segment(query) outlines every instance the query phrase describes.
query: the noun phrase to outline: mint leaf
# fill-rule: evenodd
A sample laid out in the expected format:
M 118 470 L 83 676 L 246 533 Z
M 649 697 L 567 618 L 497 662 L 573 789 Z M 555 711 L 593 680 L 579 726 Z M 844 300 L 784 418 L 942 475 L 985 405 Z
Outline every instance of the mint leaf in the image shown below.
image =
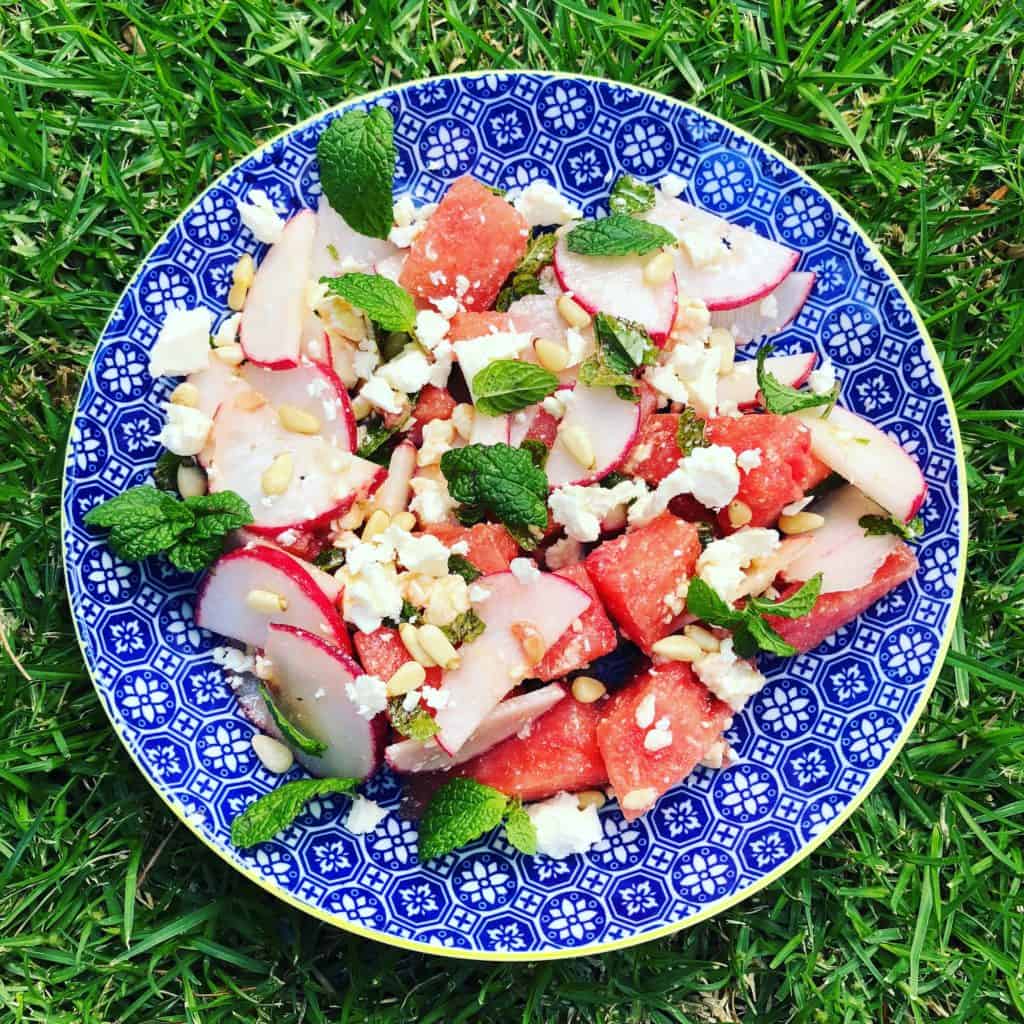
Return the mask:
M 858 520 L 859 525 L 864 529 L 866 536 L 880 536 L 889 534 L 897 536 L 906 541 L 914 541 L 920 538 L 923 534 L 925 526 L 922 518 L 918 516 L 909 522 L 905 523 L 893 516 L 865 515 Z
M 331 205 L 356 232 L 375 238 L 387 238 L 393 223 L 392 186 L 396 161 L 396 153 L 393 138 L 394 125 L 392 116 L 386 108 L 377 106 L 368 111 L 360 110 L 349 111 L 330 123 L 319 140 L 317 150 L 323 191 Z
M 110 529 L 109 544 L 118 556 L 127 561 L 139 561 L 168 549 L 196 522 L 193 514 L 173 495 L 150 486 L 142 485 L 130 489 L 89 511 L 85 517 L 86 524 Z
M 184 499 L 184 505 L 195 517 L 195 526 L 190 532 L 190 537 L 199 541 L 214 537 L 222 538 L 224 534 L 251 524 L 253 520 L 253 515 L 248 503 L 233 491 L 223 491 Z
M 180 571 L 190 573 L 200 572 L 214 562 L 223 551 L 223 539 L 221 535 L 197 538 L 187 533 L 166 551 L 167 559 Z
M 526 527 L 514 526 L 506 526 L 507 531 L 516 543 L 518 547 L 525 551 L 532 551 L 536 549 L 540 541 L 543 537 L 543 529 L 535 526 Z
M 472 608 L 465 612 L 460 614 L 448 625 L 440 627 L 442 631 L 452 644 L 456 646 L 471 642 L 479 637 L 485 630 L 485 623 Z
M 326 284 L 330 292 L 343 298 L 362 312 L 385 331 L 410 333 L 415 328 L 416 310 L 412 297 L 396 283 L 382 275 L 353 272 L 336 277 L 322 277 L 321 283 Z
M 499 791 L 468 778 L 455 778 L 437 791 L 426 808 L 419 827 L 419 860 L 424 862 L 446 854 L 473 841 L 500 824 L 508 804 L 508 798 Z
M 779 656 L 791 656 L 797 653 L 796 648 L 788 643 L 762 618 L 755 614 L 751 614 L 745 620 L 743 629 L 737 633 L 738 638 L 745 633 L 753 642 L 756 648 Z M 737 642 L 737 652 L 744 657 L 751 657 L 755 652 L 747 643 L 741 648 Z
M 464 556 L 457 554 L 450 554 L 448 561 L 448 571 L 450 575 L 459 575 L 469 584 L 481 577 L 482 573 L 477 567 Z
M 464 507 L 459 510 L 460 519 L 467 525 L 488 517 L 512 527 L 546 527 L 548 522 L 547 503 L 548 482 L 545 473 L 535 466 L 529 452 L 503 444 L 489 445 L 472 444 L 462 448 L 449 450 L 442 455 L 440 467 L 448 483 L 451 496 Z
M 520 801 L 517 799 L 510 802 L 507 808 L 504 821 L 505 825 L 506 838 L 512 846 L 521 852 L 531 856 L 537 854 L 537 833 L 536 828 Z
M 759 597 L 751 597 L 748 602 L 748 607 L 761 614 L 770 614 L 789 619 L 794 619 L 807 615 L 813 608 L 820 593 L 822 581 L 822 574 L 818 573 L 806 582 L 788 598 L 779 602 L 773 602 Z
M 556 375 L 538 365 L 511 359 L 498 359 L 488 364 L 473 377 L 471 388 L 476 408 L 486 415 L 497 416 L 525 408 L 538 402 L 552 393 L 560 383 Z
M 579 381 L 589 387 L 614 387 L 621 397 L 631 400 L 639 400 L 635 393 L 636 380 L 631 373 L 625 373 L 615 369 L 608 364 L 602 350 L 584 359 L 580 366 L 578 376 Z M 624 395 L 623 391 L 631 391 L 631 396 Z
M 766 345 L 760 348 L 757 355 L 757 366 L 756 373 L 763 406 L 767 412 L 783 415 L 814 407 L 827 406 L 826 416 L 836 402 L 839 395 L 839 387 L 838 382 L 829 392 L 822 394 L 815 394 L 811 392 L 803 392 L 781 383 L 765 368 L 765 359 L 774 350 L 772 346 Z
M 692 407 L 687 407 L 682 410 L 678 421 L 676 437 L 678 447 L 683 457 L 691 454 L 694 448 L 709 446 L 705 436 L 705 421 L 697 416 Z
M 624 213 L 612 213 L 607 217 L 597 220 L 583 221 L 566 235 L 567 244 L 570 251 L 580 255 L 613 257 L 631 255 L 641 255 L 676 243 L 676 237 L 662 226 L 635 219 Z
M 289 744 L 302 752 L 312 756 L 321 756 L 327 749 L 327 745 L 321 741 L 309 736 L 292 723 L 276 705 L 274 698 L 266 684 L 261 682 L 259 687 L 259 691 L 264 700 L 273 721 Z
M 316 797 L 351 792 L 360 780 L 349 778 L 297 779 L 284 784 L 252 803 L 231 822 L 231 839 L 236 846 L 247 848 L 271 839 L 290 825 L 300 813 L 307 802 Z
M 618 471 L 613 470 L 602 478 L 599 482 L 598 486 L 607 489 L 614 489 L 618 484 L 631 479 L 628 475 Z
M 656 195 L 654 186 L 639 180 L 630 175 L 621 175 L 610 190 L 609 207 L 612 213 L 625 214 L 634 214 L 647 211 L 654 207 Z
M 313 559 L 313 564 L 327 572 L 332 573 L 343 566 L 345 562 L 345 555 L 344 551 L 331 545 L 326 545 Z
M 629 373 L 644 365 L 651 365 L 657 361 L 657 350 L 645 328 L 640 324 L 603 313 L 598 313 L 594 320 L 595 337 L 608 365 L 614 369 L 624 373 Z
M 527 295 L 544 293 L 539 281 L 540 272 L 552 262 L 557 239 L 554 233 L 546 233 L 538 236 L 531 241 L 525 254 L 515 269 L 504 282 L 495 304 L 495 310 L 507 311 L 512 302 Z
M 520 442 L 519 447 L 523 450 L 529 452 L 534 463 L 539 470 L 544 470 L 550 454 L 550 449 L 543 441 L 533 438 L 527 438 Z
M 440 731 L 435 719 L 425 708 L 419 706 L 408 712 L 403 705 L 404 697 L 395 697 L 388 700 L 388 709 L 389 719 L 393 728 L 406 738 L 424 742 L 434 736 Z
M 356 453 L 359 457 L 383 466 L 388 465 L 393 450 L 398 440 L 405 421 L 393 427 L 385 427 L 383 418 L 376 413 L 366 420 L 363 440 L 359 445 Z
M 695 616 L 706 623 L 724 628 L 733 628 L 742 624 L 745 613 L 732 607 L 723 600 L 714 589 L 699 576 L 695 576 L 689 582 L 686 599 L 687 609 Z

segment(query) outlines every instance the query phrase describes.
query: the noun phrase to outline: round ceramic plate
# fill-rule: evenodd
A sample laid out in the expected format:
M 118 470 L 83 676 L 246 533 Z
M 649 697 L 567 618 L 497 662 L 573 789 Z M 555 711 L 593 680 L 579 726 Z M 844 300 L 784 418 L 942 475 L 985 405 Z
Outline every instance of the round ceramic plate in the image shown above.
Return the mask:
M 485 959 L 534 959 L 596 952 L 660 936 L 716 914 L 778 877 L 834 831 L 882 777 L 925 705 L 950 638 L 963 575 L 965 532 L 963 461 L 952 404 L 938 358 L 902 287 L 869 240 L 823 190 L 759 141 L 697 109 L 635 87 L 575 76 L 510 71 L 418 81 L 355 100 L 296 127 L 253 153 L 197 197 L 146 258 L 110 317 L 84 381 L 68 447 L 63 504 L 67 585 L 85 659 L 113 727 L 151 784 L 203 841 L 268 892 L 341 927 L 407 948 Z M 415 827 L 392 813 L 373 835 L 355 837 L 344 828 L 347 800 L 315 800 L 287 833 L 246 853 L 229 843 L 230 820 L 278 781 L 263 770 L 251 750 L 252 728 L 239 714 L 209 651 L 218 641 L 193 622 L 197 578 L 181 575 L 160 560 L 125 565 L 82 522 L 89 507 L 150 478 L 170 380 L 149 377 L 146 355 L 169 308 L 202 304 L 224 316 L 232 269 L 242 252 L 264 251 L 240 222 L 234 200 L 262 188 L 283 211 L 316 206 L 320 190 L 315 149 L 325 124 L 346 108 L 385 105 L 394 116 L 398 156 L 395 192 L 435 201 L 465 173 L 506 190 L 545 178 L 592 214 L 601 212 L 612 178 L 623 171 L 654 182 L 670 172 L 687 182 L 686 199 L 801 251 L 799 269 L 817 273 L 817 284 L 795 323 L 774 340 L 782 351 L 812 349 L 832 359 L 842 375 L 842 402 L 896 436 L 923 468 L 929 486 L 918 574 L 812 653 L 768 666 L 769 683 L 727 733 L 740 762 L 725 771 L 698 770 L 645 817 L 628 825 L 613 806 L 600 812 L 605 838 L 590 853 L 561 861 L 520 856 L 496 834 L 424 867 L 417 863 Z M 395 807 L 400 786 L 384 771 L 365 786 L 370 797 Z

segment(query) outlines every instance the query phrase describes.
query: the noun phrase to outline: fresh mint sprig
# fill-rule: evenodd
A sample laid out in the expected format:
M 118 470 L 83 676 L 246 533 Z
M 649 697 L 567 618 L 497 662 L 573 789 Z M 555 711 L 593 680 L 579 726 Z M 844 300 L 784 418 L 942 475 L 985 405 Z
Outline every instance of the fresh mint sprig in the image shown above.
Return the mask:
M 320 282 L 326 285 L 330 292 L 341 297 L 360 310 L 372 321 L 385 331 L 410 333 L 414 330 L 416 321 L 416 309 L 412 297 L 400 286 L 383 275 L 353 272 L 336 277 L 323 277 Z
M 631 215 L 644 212 L 653 208 L 656 200 L 655 187 L 630 175 L 622 175 L 616 181 L 611 190 L 609 200 L 609 208 L 612 213 Z
M 272 719 L 287 743 L 305 754 L 312 756 L 321 756 L 327 749 L 327 745 L 305 733 L 290 721 L 276 704 L 274 697 L 265 683 L 261 683 L 259 689 L 261 695 Z
M 495 303 L 495 309 L 499 311 L 507 311 L 511 304 L 518 299 L 533 294 L 543 294 L 539 279 L 541 271 L 552 262 L 557 239 L 553 232 L 536 236 L 530 243 L 525 254 L 503 285 Z
M 567 246 L 571 252 L 584 256 L 617 257 L 632 255 L 643 255 L 663 247 L 676 244 L 676 237 L 662 226 L 634 218 L 624 213 L 612 213 L 607 217 L 595 220 L 582 221 L 566 235 Z
M 426 708 L 419 706 L 407 711 L 404 706 L 404 697 L 393 697 L 388 700 L 388 717 L 393 728 L 403 736 L 423 743 L 437 734 L 440 730 L 436 720 Z
M 697 416 L 692 407 L 685 407 L 679 415 L 676 434 L 677 445 L 682 455 L 689 456 L 696 447 L 707 447 L 709 443 L 706 438 L 705 431 L 706 425 L 704 420 Z
M 818 394 L 808 391 L 802 391 L 781 383 L 766 367 L 765 360 L 774 350 L 771 345 L 764 345 L 758 350 L 756 373 L 758 386 L 766 412 L 783 415 L 814 407 L 827 406 L 825 417 L 839 398 L 839 386 L 837 382 L 827 393 Z
M 486 624 L 472 608 L 458 615 L 449 625 L 439 627 L 451 643 L 456 646 L 469 643 L 481 636 L 485 630 Z
M 307 802 L 315 797 L 350 793 L 360 781 L 353 778 L 311 778 L 288 782 L 278 787 L 249 805 L 231 824 L 231 840 L 239 848 L 247 848 L 269 840 L 292 824 Z
M 489 416 L 498 416 L 523 409 L 540 401 L 555 391 L 559 385 L 559 379 L 555 374 L 535 364 L 509 359 L 499 359 L 491 362 L 473 377 L 471 388 L 476 409 Z

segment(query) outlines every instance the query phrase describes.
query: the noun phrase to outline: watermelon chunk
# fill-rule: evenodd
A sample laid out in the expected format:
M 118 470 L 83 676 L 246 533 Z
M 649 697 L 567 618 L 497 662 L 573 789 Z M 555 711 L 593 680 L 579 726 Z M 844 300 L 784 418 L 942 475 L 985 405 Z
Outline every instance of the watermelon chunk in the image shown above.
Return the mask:
M 412 411 L 412 418 L 421 425 L 438 419 L 442 420 L 449 419 L 457 403 L 448 390 L 427 383 L 419 393 L 417 401 Z
M 616 632 L 602 605 L 596 590 L 585 568 L 581 563 L 557 570 L 556 574 L 569 579 L 591 596 L 593 602 L 578 620 L 581 628 L 577 631 L 571 628 L 565 632 L 559 640 L 547 650 L 543 659 L 533 670 L 533 676 L 545 682 L 562 677 L 573 671 L 584 668 L 597 658 L 614 650 L 617 645 Z
M 645 813 L 659 796 L 688 776 L 732 720 L 732 708 L 712 695 L 696 678 L 689 664 L 672 662 L 642 673 L 605 705 L 597 731 L 598 743 L 614 790 L 626 819 L 631 820 Z M 654 722 L 665 720 L 672 740 L 661 749 L 650 750 L 645 746 L 646 728 L 641 728 L 636 721 L 637 707 L 652 696 L 654 700 Z M 627 794 L 650 789 L 654 795 L 644 807 L 621 806 Z
M 460 299 L 467 310 L 486 310 L 493 304 L 504 281 L 525 253 L 529 237 L 529 224 L 509 203 L 469 177 L 463 177 L 452 185 L 411 247 L 398 281 L 424 307 L 432 300 L 457 294 L 457 279 L 462 277 L 469 283 Z
M 634 445 L 624 466 L 625 473 L 643 480 L 653 487 L 675 470 L 682 455 L 676 440 L 679 418 L 679 414 L 667 413 L 654 413 L 643 420 Z
M 696 527 L 666 511 L 644 526 L 601 544 L 585 560 L 586 569 L 609 613 L 624 634 L 649 654 L 653 643 L 676 630 L 684 618 L 685 609 L 677 613 L 672 608 L 682 606 L 677 587 L 692 576 L 701 549 Z
M 522 736 L 513 736 L 457 768 L 451 773 L 473 778 L 502 792 L 528 801 L 541 800 L 563 791 L 573 792 L 605 784 L 608 778 L 597 740 L 597 729 L 601 714 L 598 704 L 585 705 L 568 697 L 532 723 Z
M 465 542 L 469 548 L 465 557 L 484 575 L 507 571 L 511 560 L 519 555 L 518 546 L 503 525 L 490 523 L 480 523 L 468 528 L 453 524 L 435 524 L 427 526 L 424 531 L 433 535 L 449 548 L 459 542 Z
M 411 656 L 403 643 L 397 630 L 389 627 L 381 627 L 371 633 L 355 632 L 353 638 L 357 657 L 365 673 L 387 681 L 402 665 L 411 660 Z M 437 687 L 441 684 L 443 671 L 439 666 L 426 669 L 426 685 Z
M 770 615 L 765 618 L 781 636 L 801 653 L 811 650 L 847 623 L 851 621 L 892 590 L 913 576 L 918 567 L 917 558 L 907 544 L 901 542 L 876 571 L 868 584 L 853 590 L 833 592 L 820 595 L 811 611 L 805 616 L 792 620 Z M 786 599 L 802 585 L 798 580 L 782 591 L 780 600 Z
M 451 320 L 447 339 L 452 343 L 462 340 L 471 340 L 494 333 L 507 333 L 515 330 L 510 314 L 496 311 L 487 311 L 483 312 L 459 312 Z

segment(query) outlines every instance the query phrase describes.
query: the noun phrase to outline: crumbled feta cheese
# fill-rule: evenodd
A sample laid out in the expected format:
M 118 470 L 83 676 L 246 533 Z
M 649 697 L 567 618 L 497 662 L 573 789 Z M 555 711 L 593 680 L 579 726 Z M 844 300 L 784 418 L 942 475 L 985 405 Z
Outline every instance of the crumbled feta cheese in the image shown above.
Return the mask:
M 149 371 L 152 376 L 182 376 L 198 372 L 208 367 L 210 354 L 210 334 L 214 315 L 204 307 L 200 306 L 192 309 L 172 308 L 166 316 L 149 359 Z
M 516 359 L 519 353 L 530 345 L 532 338 L 531 332 L 497 332 L 473 339 L 461 340 L 454 343 L 453 347 L 471 394 L 473 394 L 473 381 L 478 373 L 491 363 L 500 359 Z
M 373 718 L 387 707 L 386 683 L 377 676 L 365 674 L 359 674 L 354 681 L 346 684 L 346 694 L 356 707 L 358 714 L 368 720 Z
M 429 383 L 438 388 L 446 388 L 453 363 L 453 348 L 450 342 L 442 341 L 433 349 L 434 362 L 431 369 Z
M 439 463 L 443 454 L 451 449 L 454 438 L 454 425 L 451 420 L 435 419 L 424 424 L 422 428 L 422 443 L 417 453 L 417 466 L 424 466 L 435 465 Z
M 644 748 L 652 753 L 671 745 L 673 741 L 673 737 L 667 718 L 661 718 L 655 726 L 644 735 Z
M 415 329 L 417 338 L 426 348 L 433 350 L 446 338 L 450 326 L 449 321 L 433 310 L 421 310 L 417 313 Z
M 737 468 L 735 452 L 727 446 L 712 445 L 694 449 L 682 462 L 690 478 L 692 494 L 701 504 L 715 511 L 722 509 L 735 497 L 739 487 L 739 472 Z
M 516 579 L 521 585 L 527 585 L 539 580 L 541 573 L 535 562 L 531 559 L 523 557 L 511 559 L 509 568 Z
M 836 382 L 836 373 L 834 365 L 830 360 L 825 359 L 820 366 L 812 371 L 808 378 L 808 384 L 811 392 L 815 394 L 823 394 L 829 392 L 834 386 Z
M 463 556 L 463 557 L 468 556 L 470 548 L 468 542 L 465 540 L 460 540 L 450 545 L 449 551 L 453 554 Z
M 239 673 L 252 672 L 255 668 L 255 659 L 241 650 L 225 645 L 214 647 L 211 653 L 215 663 L 232 672 Z
M 700 299 L 680 295 L 671 333 L 671 341 L 676 344 L 693 344 L 704 341 L 710 334 L 710 321 L 711 315 L 705 303 Z
M 440 710 L 448 706 L 450 702 L 450 692 L 442 687 L 429 687 L 425 686 L 423 689 L 423 701 L 430 707 L 436 710 Z
M 343 617 L 362 632 L 372 632 L 379 628 L 385 618 L 398 620 L 402 610 L 402 589 L 393 565 L 374 562 L 363 566 L 358 572 L 352 572 L 347 566 L 341 571 L 344 588 L 343 607 Z
M 635 723 L 639 729 L 648 729 L 654 722 L 656 711 L 656 698 L 654 693 L 648 693 L 639 703 L 636 708 L 634 714 Z
M 736 463 L 739 469 L 748 472 L 762 465 L 762 453 L 760 448 L 743 450 L 736 458 Z
M 733 650 L 732 638 L 726 638 L 721 641 L 719 651 L 707 655 L 693 664 L 696 674 L 712 693 L 738 711 L 742 709 L 749 697 L 757 693 L 766 684 L 766 679 L 751 663 L 738 659 Z
M 214 344 L 218 347 L 234 343 L 236 340 L 242 317 L 240 312 L 226 317 L 218 327 L 214 337 Z
M 769 293 L 759 304 L 758 310 L 760 315 L 768 319 L 775 319 L 778 315 L 778 302 L 774 293 Z
M 399 563 L 409 571 L 433 577 L 447 576 L 450 551 L 438 538 L 430 534 L 415 535 L 396 526 L 390 526 L 373 540 L 392 544 Z
M 204 447 L 213 425 L 212 419 L 200 410 L 171 403 L 164 403 L 167 419 L 161 431 L 155 439 L 173 453 L 182 456 L 190 456 L 198 454 Z
M 671 198 L 677 197 L 686 189 L 686 181 L 674 173 L 669 173 L 662 177 L 659 184 L 660 190 L 667 196 Z
M 369 380 L 380 362 L 379 354 L 375 343 L 370 339 L 365 339 L 359 343 L 358 350 L 352 354 L 352 369 L 358 379 Z
M 814 501 L 814 496 L 810 495 L 782 507 L 781 514 L 787 516 L 792 516 L 799 513 Z
M 680 231 L 678 242 L 679 249 L 685 254 L 694 268 L 700 270 L 717 266 L 727 254 L 729 250 L 725 246 L 718 232 L 714 229 L 696 230 Z
M 686 406 L 689 400 L 689 393 L 685 385 L 679 378 L 670 363 L 647 367 L 644 373 L 645 380 L 664 400 L 658 404 L 663 405 L 667 402 L 676 402 Z
M 377 376 L 383 379 L 396 390 L 410 394 L 418 392 L 429 382 L 432 368 L 423 352 L 416 348 L 409 348 L 382 366 L 377 372 Z
M 251 189 L 245 201 L 236 199 L 236 205 L 243 223 L 260 242 L 272 244 L 279 240 L 285 226 L 285 220 L 279 216 L 271 199 L 263 190 Z
M 404 194 L 393 204 L 393 220 L 395 225 L 399 227 L 408 227 L 413 224 L 416 218 L 416 207 L 410 195 Z
M 356 795 L 346 819 L 346 826 L 350 832 L 356 835 L 372 833 L 386 816 L 390 813 L 388 809 L 361 795 Z
M 687 402 L 699 416 L 705 417 L 714 415 L 717 402 L 718 379 L 721 367 L 721 351 L 717 348 L 705 348 L 703 343 L 676 345 L 670 356 L 670 364 L 675 374 L 686 387 L 689 395 Z
M 602 521 L 616 509 L 633 500 L 642 500 L 649 493 L 641 480 L 625 480 L 611 488 L 603 488 L 598 485 L 585 486 L 569 484 L 556 489 L 549 497 L 549 503 L 554 521 L 564 526 L 569 538 L 582 542 L 592 542 L 599 538 Z
M 567 536 L 556 541 L 548 547 L 545 553 L 545 562 L 548 568 L 554 571 L 581 562 L 583 555 L 583 549 L 580 541 L 575 538 Z
M 567 199 L 549 183 L 539 180 L 533 182 L 519 193 L 514 199 L 513 206 L 524 217 L 531 227 L 566 224 L 583 216 L 582 209 Z
M 754 560 L 763 558 L 777 550 L 780 545 L 779 535 L 775 530 L 760 528 L 747 528 L 721 539 L 712 541 L 702 552 L 697 563 L 697 574 L 724 600 L 729 603 L 739 597 L 744 578 L 744 571 Z
M 445 296 L 441 298 L 431 300 L 440 315 L 445 319 L 450 320 L 459 312 L 460 304 L 458 300 L 453 296 Z
M 468 591 L 468 597 L 471 603 L 481 603 L 485 601 L 490 597 L 492 592 L 485 587 L 477 583 L 469 584 Z
M 359 394 L 371 404 L 385 412 L 396 414 L 400 413 L 403 407 L 400 397 L 394 392 L 389 384 L 382 376 L 375 374 L 360 389 Z
M 565 333 L 565 345 L 569 354 L 567 367 L 576 366 L 593 351 L 594 346 L 592 340 L 585 338 L 581 332 L 575 328 L 569 326 Z
M 423 525 L 439 524 L 447 521 L 451 512 L 456 508 L 457 504 L 450 496 L 446 481 L 433 479 L 426 476 L 417 476 L 411 480 L 410 485 L 414 496 L 409 505 L 409 510 L 415 514 Z
M 402 708 L 407 712 L 413 712 L 419 705 L 421 697 L 421 692 L 417 689 L 413 689 L 406 694 L 402 701 Z
M 527 806 L 526 810 L 537 832 L 537 852 L 553 859 L 563 859 L 574 854 L 584 853 L 604 838 L 596 806 L 590 805 L 580 810 L 577 796 L 563 792 L 547 800 Z

